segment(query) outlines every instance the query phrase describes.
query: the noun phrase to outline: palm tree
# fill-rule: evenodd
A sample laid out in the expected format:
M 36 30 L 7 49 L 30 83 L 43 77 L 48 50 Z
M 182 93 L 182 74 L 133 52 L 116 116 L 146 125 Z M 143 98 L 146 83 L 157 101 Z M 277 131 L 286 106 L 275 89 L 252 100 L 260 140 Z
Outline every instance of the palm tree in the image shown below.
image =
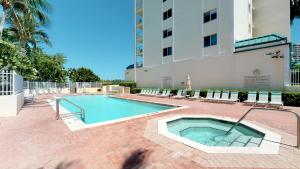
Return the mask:
M 49 23 L 49 19 L 47 15 L 47 13 L 51 10 L 51 6 L 49 4 L 47 0 L 0 0 L 3 10 L 3 12 L 0 24 L 0 39 L 1 39 L 3 31 L 4 23 L 9 23 L 7 24 L 15 29 L 20 33 L 18 34 L 24 34 L 22 35 L 35 31 L 30 31 L 28 32 L 28 29 L 33 29 L 30 27 L 38 25 L 41 26 L 45 26 Z M 30 22 L 24 23 L 25 20 Z M 6 22 L 6 17 L 8 21 Z M 29 24 L 33 24 L 34 25 L 29 25 Z M 22 39 L 19 40 L 22 41 Z M 28 27 L 30 28 L 25 28 Z
M 37 44 L 43 43 L 47 45 L 51 46 L 51 43 L 48 36 L 41 28 L 42 27 L 33 21 L 33 20 L 26 17 L 22 17 L 24 18 L 20 18 L 20 22 L 22 26 L 24 29 L 21 31 L 14 25 L 7 29 L 5 29 L 5 36 L 4 38 L 15 44 L 17 44 L 22 47 L 26 49 L 31 48 L 31 47 L 35 48 L 39 45 Z
M 15 23 L 18 28 L 18 29 L 22 30 L 22 28 L 19 21 L 19 16 L 17 15 L 17 11 L 22 9 L 19 8 L 18 10 L 16 4 L 15 6 L 16 2 L 15 0 L 0 0 L 0 4 L 2 7 L 2 14 L 0 24 L 0 40 L 2 39 L 2 35 L 5 23 L 6 23 L 6 19 L 8 18 L 12 20 L 14 20 Z
M 290 5 L 291 3 L 290 7 L 291 17 L 291 24 L 295 18 L 299 18 L 300 16 L 300 0 L 290 0 Z

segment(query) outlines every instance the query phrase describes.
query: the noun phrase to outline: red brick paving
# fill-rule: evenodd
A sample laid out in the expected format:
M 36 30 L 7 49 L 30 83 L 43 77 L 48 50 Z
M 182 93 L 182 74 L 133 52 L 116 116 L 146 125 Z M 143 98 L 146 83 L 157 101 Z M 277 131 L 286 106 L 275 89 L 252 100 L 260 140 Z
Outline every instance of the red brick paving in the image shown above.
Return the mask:
M 35 169 L 39 168 L 44 169 L 104 169 L 141 169 L 183 169 L 187 168 L 198 169 L 206 168 L 193 161 L 178 155 L 153 142 L 143 137 L 144 130 L 148 120 L 162 116 L 179 113 L 194 114 L 210 114 L 238 118 L 250 107 L 240 104 L 234 105 L 205 103 L 194 101 L 163 99 L 131 95 L 123 97 L 142 99 L 150 101 L 159 101 L 163 103 L 169 103 L 190 106 L 190 108 L 127 121 L 105 126 L 101 126 L 82 130 L 72 133 L 62 121 L 55 121 L 55 111 L 48 104 L 46 99 L 53 97 L 51 96 L 40 96 L 34 105 L 26 105 L 17 117 L 0 118 L 0 169 Z M 296 125 L 294 117 L 285 113 L 258 112 L 249 116 L 248 120 L 252 120 L 286 132 L 292 134 L 296 134 Z M 292 108 L 299 112 L 300 108 Z

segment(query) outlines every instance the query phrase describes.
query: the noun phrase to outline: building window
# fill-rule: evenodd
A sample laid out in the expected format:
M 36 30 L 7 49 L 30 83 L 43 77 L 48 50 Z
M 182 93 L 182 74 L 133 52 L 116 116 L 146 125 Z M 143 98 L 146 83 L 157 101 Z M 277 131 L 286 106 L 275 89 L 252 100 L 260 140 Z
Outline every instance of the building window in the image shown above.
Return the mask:
M 171 17 L 172 17 L 172 9 L 170 9 L 166 11 L 163 13 L 163 20 L 165 20 Z
M 163 31 L 163 38 L 168 38 L 166 37 L 172 36 L 172 28 L 170 28 Z
M 206 23 L 213 20 L 217 19 L 217 9 L 212 9 L 214 10 L 211 10 L 207 12 L 204 13 L 204 23 Z
M 167 47 L 169 48 L 164 48 L 163 51 L 163 56 L 165 57 L 171 55 L 172 55 L 172 47 Z
M 204 37 L 204 47 L 208 47 L 212 46 L 217 45 L 217 34 L 215 34 L 208 36 Z

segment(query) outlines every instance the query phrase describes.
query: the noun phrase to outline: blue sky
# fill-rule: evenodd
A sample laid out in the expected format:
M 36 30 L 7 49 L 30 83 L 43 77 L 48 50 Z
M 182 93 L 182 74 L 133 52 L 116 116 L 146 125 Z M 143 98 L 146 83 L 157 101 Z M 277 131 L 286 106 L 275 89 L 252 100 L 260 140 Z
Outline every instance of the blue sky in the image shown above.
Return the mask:
M 103 79 L 124 79 L 124 70 L 128 65 L 133 63 L 134 37 L 133 5 L 132 0 L 86 0 L 82 1 L 60 0 L 50 0 L 53 7 L 51 15 L 51 27 L 47 30 L 53 44 L 53 48 L 46 48 L 46 51 L 52 54 L 57 52 L 66 54 L 67 60 L 66 67 L 81 67 L 81 66 L 90 68 L 98 74 Z
M 296 19 L 293 23 L 292 30 L 292 42 L 296 43 L 300 43 L 300 19 Z

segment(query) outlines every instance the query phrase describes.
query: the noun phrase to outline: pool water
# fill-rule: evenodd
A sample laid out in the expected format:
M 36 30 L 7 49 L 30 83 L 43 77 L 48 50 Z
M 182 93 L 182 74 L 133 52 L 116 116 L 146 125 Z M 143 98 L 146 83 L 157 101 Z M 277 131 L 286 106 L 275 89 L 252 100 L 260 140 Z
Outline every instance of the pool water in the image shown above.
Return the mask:
M 78 105 L 85 110 L 85 117 L 84 122 L 87 124 L 91 124 L 95 123 L 121 119 L 122 118 L 126 118 L 135 116 L 148 114 L 157 113 L 161 111 L 167 110 L 175 108 L 174 106 L 169 106 L 149 103 L 122 99 L 115 98 L 103 95 L 88 95 L 84 96 L 71 96 L 63 97 Z M 62 100 L 60 104 L 62 106 L 66 109 L 71 112 L 79 112 L 78 108 L 77 108 L 70 104 Z
M 259 147 L 264 137 L 264 134 L 256 130 L 242 124 L 239 125 L 234 129 L 227 135 L 226 134 L 229 129 L 235 124 L 232 122 L 224 121 L 215 119 L 205 118 L 183 118 L 174 121 L 168 122 L 167 125 L 169 132 L 179 136 L 201 144 L 208 146 L 233 147 Z

